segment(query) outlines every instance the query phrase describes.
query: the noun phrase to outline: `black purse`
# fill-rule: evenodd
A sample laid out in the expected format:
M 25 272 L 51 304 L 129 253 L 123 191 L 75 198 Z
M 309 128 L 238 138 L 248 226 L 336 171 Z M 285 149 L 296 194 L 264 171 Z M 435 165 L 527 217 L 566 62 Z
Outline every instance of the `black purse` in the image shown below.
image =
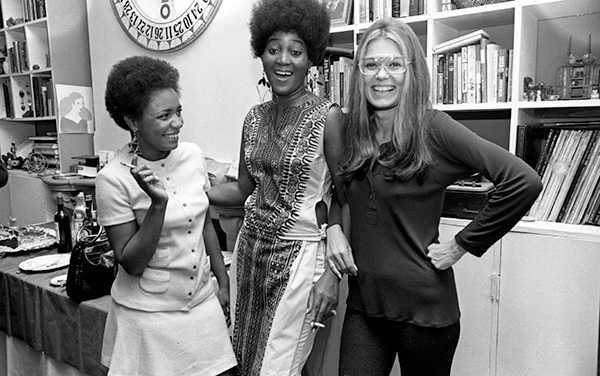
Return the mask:
M 110 294 L 110 290 L 116 274 L 116 265 L 114 257 L 114 253 L 105 233 L 102 228 L 96 234 L 81 236 L 74 247 L 71 254 L 66 283 L 66 293 L 72 299 L 78 302 L 93 299 Z

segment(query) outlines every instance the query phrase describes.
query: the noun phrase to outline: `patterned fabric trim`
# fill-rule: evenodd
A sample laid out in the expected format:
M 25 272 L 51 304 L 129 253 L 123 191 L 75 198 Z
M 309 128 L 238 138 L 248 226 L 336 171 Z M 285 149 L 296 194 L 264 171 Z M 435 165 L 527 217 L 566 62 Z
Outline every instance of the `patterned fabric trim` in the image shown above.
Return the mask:
M 264 355 L 276 310 L 289 280 L 291 266 L 302 246 L 302 241 L 293 241 L 264 237 L 256 232 L 245 231 L 239 235 L 238 248 L 246 252 L 238 252 L 238 281 L 246 281 L 238 285 L 236 311 L 235 315 L 236 319 L 233 334 L 234 351 L 238 360 L 238 375 L 260 375 Z
M 322 98 L 316 98 L 299 106 L 286 109 L 280 122 L 276 124 L 276 110 L 271 102 L 256 106 L 250 112 L 244 121 L 244 158 L 250 174 L 257 184 L 255 190 L 247 201 L 245 207 L 246 216 L 238 240 L 237 278 L 238 285 L 233 338 L 234 350 L 238 359 L 238 375 L 259 375 L 276 310 L 288 284 L 291 268 L 303 244 L 301 240 L 284 240 L 279 237 L 295 224 L 303 200 L 312 161 L 314 160 L 322 140 L 326 118 L 332 103 Z

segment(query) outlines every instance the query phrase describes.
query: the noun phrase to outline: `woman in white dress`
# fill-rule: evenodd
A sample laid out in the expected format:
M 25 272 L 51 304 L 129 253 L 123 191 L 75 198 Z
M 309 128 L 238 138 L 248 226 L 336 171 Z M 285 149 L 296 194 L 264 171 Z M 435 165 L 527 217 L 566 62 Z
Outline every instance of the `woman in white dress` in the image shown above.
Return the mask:
M 196 144 L 179 142 L 179 133 L 183 125 L 177 70 L 165 61 L 143 56 L 135 56 L 121 61 L 112 68 L 108 78 L 105 100 L 107 109 L 118 126 L 130 132 L 132 139 L 98 175 L 96 181 L 96 196 L 99 213 L 99 223 L 104 226 L 119 265 L 118 272 L 111 291 L 113 301 L 107 317 L 101 362 L 109 368 L 109 375 L 232 375 L 231 369 L 237 364 L 232 349 L 224 312 L 229 310 L 229 281 L 216 235 L 208 211 L 207 191 L 210 187 L 204 155 Z M 218 282 L 217 294 L 210 275 L 211 269 Z

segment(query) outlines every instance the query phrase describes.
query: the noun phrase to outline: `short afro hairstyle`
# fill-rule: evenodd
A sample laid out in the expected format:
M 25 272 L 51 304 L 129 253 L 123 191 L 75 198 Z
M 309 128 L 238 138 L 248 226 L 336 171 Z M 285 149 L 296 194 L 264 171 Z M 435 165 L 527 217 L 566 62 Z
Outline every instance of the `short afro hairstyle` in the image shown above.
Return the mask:
M 124 117 L 128 116 L 133 119 L 138 119 L 149 104 L 152 96 L 156 91 L 170 88 L 180 94 L 179 77 L 179 71 L 166 61 L 146 56 L 132 56 L 116 63 L 112 68 L 108 76 L 105 94 L 105 106 L 110 115 L 119 127 L 125 130 L 130 131 Z
M 318 0 L 262 0 L 254 5 L 251 18 L 249 24 L 251 36 L 251 47 L 255 57 L 259 57 L 263 54 L 270 36 L 275 32 L 296 32 L 306 45 L 309 59 L 313 65 L 319 65 L 323 59 L 328 40 L 330 28 L 330 16 L 325 4 L 321 4 Z

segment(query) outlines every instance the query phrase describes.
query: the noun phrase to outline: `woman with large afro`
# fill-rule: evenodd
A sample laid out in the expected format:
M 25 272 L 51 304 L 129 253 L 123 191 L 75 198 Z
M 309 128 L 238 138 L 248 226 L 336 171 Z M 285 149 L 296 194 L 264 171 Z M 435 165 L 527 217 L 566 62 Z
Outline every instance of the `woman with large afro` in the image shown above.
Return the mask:
M 244 121 L 240 157 L 239 177 L 237 181 L 214 187 L 208 193 L 211 204 L 224 206 L 245 205 L 245 218 L 237 239 L 231 273 L 232 305 L 234 309 L 233 343 L 239 366 L 238 375 L 299 375 L 308 358 L 318 330 L 322 330 L 330 324 L 338 303 L 339 279 L 326 262 L 326 223 L 332 199 L 332 183 L 336 181 L 342 119 L 343 115 L 339 106 L 306 90 L 306 80 L 310 66 L 322 63 L 329 34 L 330 20 L 326 7 L 317 0 L 261 0 L 254 6 L 250 23 L 251 45 L 255 57 L 260 58 L 272 91 L 272 100 L 252 107 Z

